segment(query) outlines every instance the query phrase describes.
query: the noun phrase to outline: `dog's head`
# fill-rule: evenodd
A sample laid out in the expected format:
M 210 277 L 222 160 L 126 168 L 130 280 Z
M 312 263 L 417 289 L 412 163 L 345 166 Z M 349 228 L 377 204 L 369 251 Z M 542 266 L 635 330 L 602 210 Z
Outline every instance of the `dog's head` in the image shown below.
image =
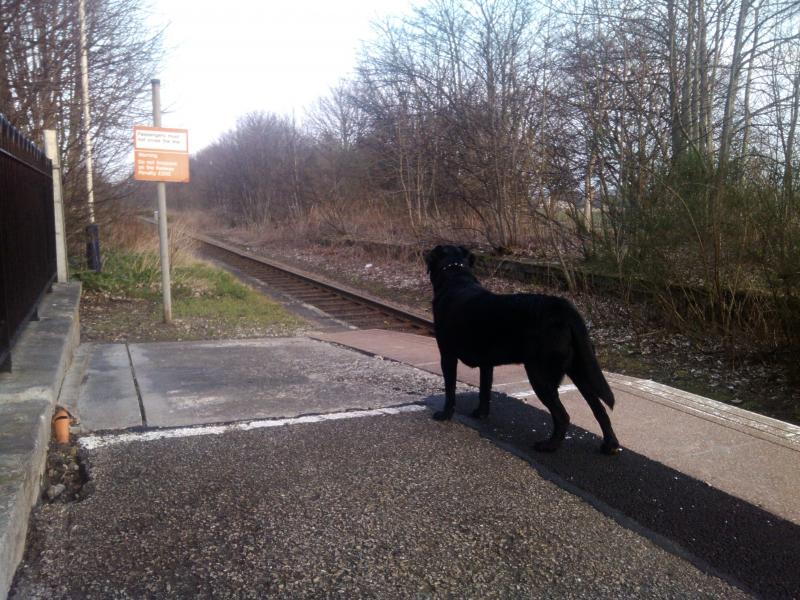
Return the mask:
M 432 280 L 438 275 L 443 272 L 452 269 L 463 269 L 470 270 L 474 267 L 475 261 L 475 256 L 468 249 L 463 246 L 443 245 L 438 245 L 423 255 L 427 266 L 427 270 L 430 275 Z

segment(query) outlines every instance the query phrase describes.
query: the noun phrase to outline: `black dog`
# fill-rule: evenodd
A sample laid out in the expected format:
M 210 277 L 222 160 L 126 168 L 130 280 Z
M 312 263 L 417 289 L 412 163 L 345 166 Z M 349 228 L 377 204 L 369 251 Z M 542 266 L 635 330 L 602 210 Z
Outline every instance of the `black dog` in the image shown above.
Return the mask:
M 558 395 L 558 388 L 565 374 L 569 376 L 590 406 L 603 432 L 602 452 L 613 455 L 621 449 L 601 400 L 613 409 L 615 398 L 597 362 L 584 321 L 573 305 L 563 298 L 533 294 L 497 295 L 483 288 L 471 271 L 476 257 L 466 247 L 438 246 L 424 255 L 434 290 L 433 307 L 436 340 L 441 354 L 441 365 L 445 383 L 445 408 L 433 414 L 436 420 L 449 420 L 454 412 L 457 363 L 459 359 L 468 366 L 480 368 L 479 406 L 471 415 L 477 419 L 489 415 L 493 366 L 522 363 L 535 393 L 549 410 L 553 420 L 553 431 L 550 438 L 535 444 L 535 450 L 553 452 L 559 447 L 565 436 L 570 419 Z

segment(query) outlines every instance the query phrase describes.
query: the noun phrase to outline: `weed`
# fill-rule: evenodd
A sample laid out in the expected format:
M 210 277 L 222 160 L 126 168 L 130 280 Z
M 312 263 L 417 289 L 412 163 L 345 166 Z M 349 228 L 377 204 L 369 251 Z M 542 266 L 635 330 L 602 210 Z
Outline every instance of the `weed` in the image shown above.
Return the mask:
M 158 256 L 151 253 L 126 252 L 118 249 L 110 249 L 104 254 L 102 271 L 98 273 L 89 270 L 76 272 L 75 277 L 81 281 L 86 290 L 113 296 L 118 296 L 132 298 L 152 298 L 157 292 L 157 286 L 160 279 L 160 272 Z

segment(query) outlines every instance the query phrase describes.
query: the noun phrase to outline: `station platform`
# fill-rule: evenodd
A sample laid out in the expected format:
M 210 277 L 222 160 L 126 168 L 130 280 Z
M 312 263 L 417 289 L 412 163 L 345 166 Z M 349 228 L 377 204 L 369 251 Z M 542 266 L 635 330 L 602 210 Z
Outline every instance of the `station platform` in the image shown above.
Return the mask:
M 427 433 L 399 437 L 394 452 L 405 470 L 436 468 L 446 474 L 462 453 L 484 453 L 486 446 L 452 447 L 414 460 L 406 456 L 425 447 L 429 436 L 444 437 L 470 430 L 504 452 L 496 454 L 520 459 L 547 480 L 611 518 L 709 573 L 727 580 L 760 597 L 797 597 L 800 590 L 800 497 L 800 428 L 659 384 L 607 373 L 617 403 L 610 415 L 624 451 L 614 457 L 599 453 L 599 428 L 580 394 L 565 380 L 560 395 L 573 421 L 561 450 L 551 454 L 532 451 L 533 442 L 549 435 L 552 421 L 531 390 L 521 366 L 495 368 L 491 415 L 478 421 L 468 416 L 478 402 L 478 371 L 460 365 L 454 422 L 434 422 L 426 412 L 438 410 L 444 401 L 438 349 L 433 338 L 380 330 L 311 331 L 303 337 L 132 344 L 84 344 L 78 349 L 58 400 L 78 417 L 82 445 L 90 436 L 129 440 L 222 433 L 229 427 L 252 427 L 255 420 L 265 420 L 275 429 L 291 418 L 293 422 L 340 421 L 353 413 L 385 414 L 404 409 Z M 521 481 L 507 481 L 492 491 L 498 515 L 513 507 L 502 486 L 525 486 Z M 386 437 L 398 438 L 393 417 L 380 420 Z M 367 460 L 376 449 L 371 442 L 356 443 L 358 455 Z M 468 506 L 472 488 L 468 483 L 452 494 Z M 422 502 L 426 495 L 418 489 L 408 497 Z M 533 509 L 530 520 L 543 518 Z M 598 556 L 608 550 L 597 546 Z
M 650 381 L 607 373 L 607 378 L 616 397 L 616 406 L 609 414 L 623 449 L 648 458 L 794 523 L 800 525 L 800 501 L 796 492 L 800 489 L 800 427 Z M 404 333 L 381 330 L 354 330 L 344 332 L 311 334 L 316 339 L 340 345 L 441 375 L 438 349 L 434 338 Z M 538 402 L 521 364 L 495 368 L 493 391 L 545 410 Z M 567 381 L 560 387 L 560 396 L 575 426 L 600 436 L 600 429 L 582 395 Z M 479 371 L 459 363 L 458 380 L 475 387 L 479 386 Z M 571 436 L 569 432 L 562 451 L 568 454 Z M 531 439 L 541 439 L 545 432 L 531 433 Z M 475 406 L 459 407 L 467 415 Z

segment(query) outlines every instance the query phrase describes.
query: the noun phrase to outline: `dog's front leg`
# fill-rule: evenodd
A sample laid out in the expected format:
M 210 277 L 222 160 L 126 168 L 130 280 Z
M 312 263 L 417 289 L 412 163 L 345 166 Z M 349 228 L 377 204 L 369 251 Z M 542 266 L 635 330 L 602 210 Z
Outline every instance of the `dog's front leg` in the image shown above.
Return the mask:
M 490 409 L 491 392 L 493 376 L 493 366 L 480 366 L 479 406 L 470 415 L 476 419 L 484 418 L 489 415 Z
M 442 354 L 441 359 L 441 367 L 445 384 L 445 404 L 443 410 L 434 413 L 433 418 L 440 421 L 449 420 L 453 415 L 455 404 L 455 393 L 457 370 L 457 357 L 450 355 Z

